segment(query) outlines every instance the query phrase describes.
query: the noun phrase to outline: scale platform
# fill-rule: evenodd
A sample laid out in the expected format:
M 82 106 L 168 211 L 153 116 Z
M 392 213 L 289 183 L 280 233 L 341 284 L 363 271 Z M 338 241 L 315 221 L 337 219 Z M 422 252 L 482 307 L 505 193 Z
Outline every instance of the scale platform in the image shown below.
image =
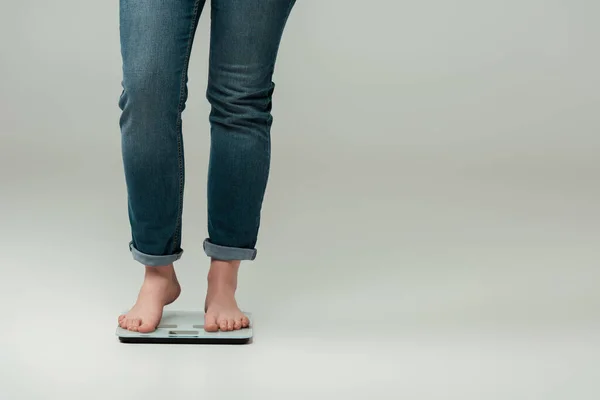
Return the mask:
M 116 335 L 122 343 L 151 343 L 174 344 L 246 344 L 251 341 L 253 334 L 253 322 L 251 314 L 245 312 L 244 314 L 250 319 L 250 327 L 235 331 L 228 331 L 206 332 L 204 329 L 204 313 L 191 311 L 165 311 L 157 329 L 153 332 L 147 333 L 142 333 L 129 331 L 118 326 L 116 331 Z

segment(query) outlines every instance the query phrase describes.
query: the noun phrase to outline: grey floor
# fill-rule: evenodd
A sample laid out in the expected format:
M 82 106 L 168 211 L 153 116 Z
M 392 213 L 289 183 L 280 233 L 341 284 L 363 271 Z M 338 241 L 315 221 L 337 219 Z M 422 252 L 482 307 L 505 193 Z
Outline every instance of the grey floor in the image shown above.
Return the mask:
M 194 396 L 232 397 L 241 390 L 247 398 L 311 398 L 315 396 L 348 398 L 491 399 L 595 399 L 600 392 L 598 387 L 600 351 L 597 186 L 583 185 L 558 175 L 553 186 L 542 183 L 543 177 L 522 174 L 460 177 L 447 171 L 413 174 L 419 166 L 405 162 L 395 176 L 332 165 L 329 176 L 319 175 L 317 167 L 306 167 L 291 183 L 275 171 L 266 207 L 260 259 L 242 269 L 239 299 L 242 307 L 255 313 L 255 342 L 247 347 L 142 345 L 121 345 L 113 335 L 118 312 L 133 303 L 142 270 L 130 260 L 126 250 L 127 227 L 123 220 L 122 196 L 111 192 L 112 179 L 69 169 L 11 188 L 3 198 L 3 225 L 11 228 L 2 238 L 4 252 L 0 288 L 3 300 L 1 386 L 6 399 L 78 398 Z M 177 267 L 185 291 L 173 309 L 199 309 L 202 305 L 207 264 L 201 251 L 203 209 L 199 188 L 190 190 L 185 244 L 186 256 Z M 334 175 L 349 173 L 358 181 L 332 183 Z M 292 156 L 275 164 L 300 162 Z M 117 163 L 108 175 L 119 173 Z
M 428 5 L 386 3 L 390 10 L 334 0 L 300 3 L 288 28 L 277 74 L 272 172 L 264 209 L 258 260 L 241 268 L 239 304 L 255 316 L 255 341 L 244 347 L 144 345 L 121 345 L 114 335 L 118 313 L 134 302 L 143 272 L 126 251 L 129 237 L 118 133 L 119 56 L 115 4 L 17 2 L 1 28 L 7 51 L 2 52 L 1 126 L 0 195 L 0 400 L 161 398 L 330 399 L 593 400 L 600 398 L 600 274 L 599 95 L 596 5 L 580 1 L 539 5 L 533 0 L 486 4 L 472 1 L 436 2 L 434 15 Z M 184 257 L 177 266 L 184 293 L 171 309 L 202 308 L 207 264 L 200 245 L 206 234 L 205 182 L 208 158 L 207 104 L 204 100 L 207 37 L 199 36 L 193 58 L 188 107 L 185 116 L 187 179 L 184 219 Z M 66 17 L 92 14 L 99 19 Z M 209 29 L 205 17 L 198 32 Z M 342 8 L 349 18 L 337 18 Z

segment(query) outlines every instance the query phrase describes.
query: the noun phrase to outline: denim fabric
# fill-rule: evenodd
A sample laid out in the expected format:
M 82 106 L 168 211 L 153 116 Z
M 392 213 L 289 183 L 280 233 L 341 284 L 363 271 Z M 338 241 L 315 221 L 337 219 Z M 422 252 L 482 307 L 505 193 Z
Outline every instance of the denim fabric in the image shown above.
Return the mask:
M 183 251 L 181 247 L 182 217 L 185 172 L 182 130 L 182 116 L 187 98 L 188 64 L 197 25 L 205 0 L 120 0 L 120 31 L 123 66 L 122 92 L 119 102 L 123 160 L 128 199 L 128 209 L 132 235 L 130 249 L 134 259 L 148 266 L 167 265 L 179 259 Z M 206 254 L 213 258 L 229 260 L 250 260 L 256 257 L 256 246 L 262 204 L 269 174 L 270 156 L 271 100 L 274 88 L 272 78 L 281 37 L 295 0 L 212 0 L 208 87 L 206 95 L 211 106 L 210 121 L 211 146 L 207 189 L 208 201 L 208 237 L 203 244 Z

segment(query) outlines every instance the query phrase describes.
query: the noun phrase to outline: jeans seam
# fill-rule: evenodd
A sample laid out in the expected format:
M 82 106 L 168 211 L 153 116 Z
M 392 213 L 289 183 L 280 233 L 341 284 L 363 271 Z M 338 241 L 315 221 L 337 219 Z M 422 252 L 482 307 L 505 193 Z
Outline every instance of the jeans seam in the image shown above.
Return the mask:
M 178 159 L 179 169 L 179 196 L 177 220 L 176 225 L 173 243 L 173 248 L 172 252 L 175 252 L 179 246 L 178 245 L 181 235 L 182 212 L 183 206 L 184 171 L 183 160 L 182 137 L 182 117 L 184 98 L 184 94 L 192 45 L 194 37 L 195 28 L 197 24 L 199 7 L 202 0 L 196 0 L 194 6 L 191 25 L 190 24 L 189 36 L 180 86 L 179 105 L 178 103 L 177 130 Z
M 271 145 L 271 130 L 273 122 L 272 110 L 272 106 L 273 102 L 272 99 L 274 94 L 275 88 L 275 84 L 273 80 L 273 76 L 275 68 L 276 61 L 274 61 L 270 71 L 271 77 L 270 81 L 271 88 L 269 89 L 268 110 L 269 115 L 264 125 L 265 131 L 267 135 L 266 139 L 269 147 L 268 151 L 268 155 L 269 159 L 267 170 L 267 177 L 270 173 Z M 276 51 L 275 58 L 277 58 L 279 50 L 283 35 L 283 31 L 292 10 L 297 0 L 290 0 L 283 25 L 282 31 L 279 37 L 276 47 Z M 257 229 L 260 229 L 260 223 L 261 216 L 259 211 L 258 219 L 257 224 Z M 255 238 L 254 243 L 252 247 L 255 248 L 256 246 L 257 238 Z M 264 201 L 264 193 L 262 198 L 261 203 Z

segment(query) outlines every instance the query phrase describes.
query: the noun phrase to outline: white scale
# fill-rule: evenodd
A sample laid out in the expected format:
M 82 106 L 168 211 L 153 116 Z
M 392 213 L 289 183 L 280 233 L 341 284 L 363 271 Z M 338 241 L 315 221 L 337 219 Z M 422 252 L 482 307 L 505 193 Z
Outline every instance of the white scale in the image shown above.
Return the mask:
M 162 318 L 156 330 L 149 333 L 142 333 L 129 331 L 118 326 L 116 332 L 117 336 L 122 343 L 156 343 L 179 344 L 246 344 L 251 341 L 253 334 L 253 323 L 251 314 L 243 313 L 250 319 L 250 326 L 239 330 L 229 331 L 206 332 L 204 329 L 204 313 L 191 311 L 169 311 L 165 310 Z

